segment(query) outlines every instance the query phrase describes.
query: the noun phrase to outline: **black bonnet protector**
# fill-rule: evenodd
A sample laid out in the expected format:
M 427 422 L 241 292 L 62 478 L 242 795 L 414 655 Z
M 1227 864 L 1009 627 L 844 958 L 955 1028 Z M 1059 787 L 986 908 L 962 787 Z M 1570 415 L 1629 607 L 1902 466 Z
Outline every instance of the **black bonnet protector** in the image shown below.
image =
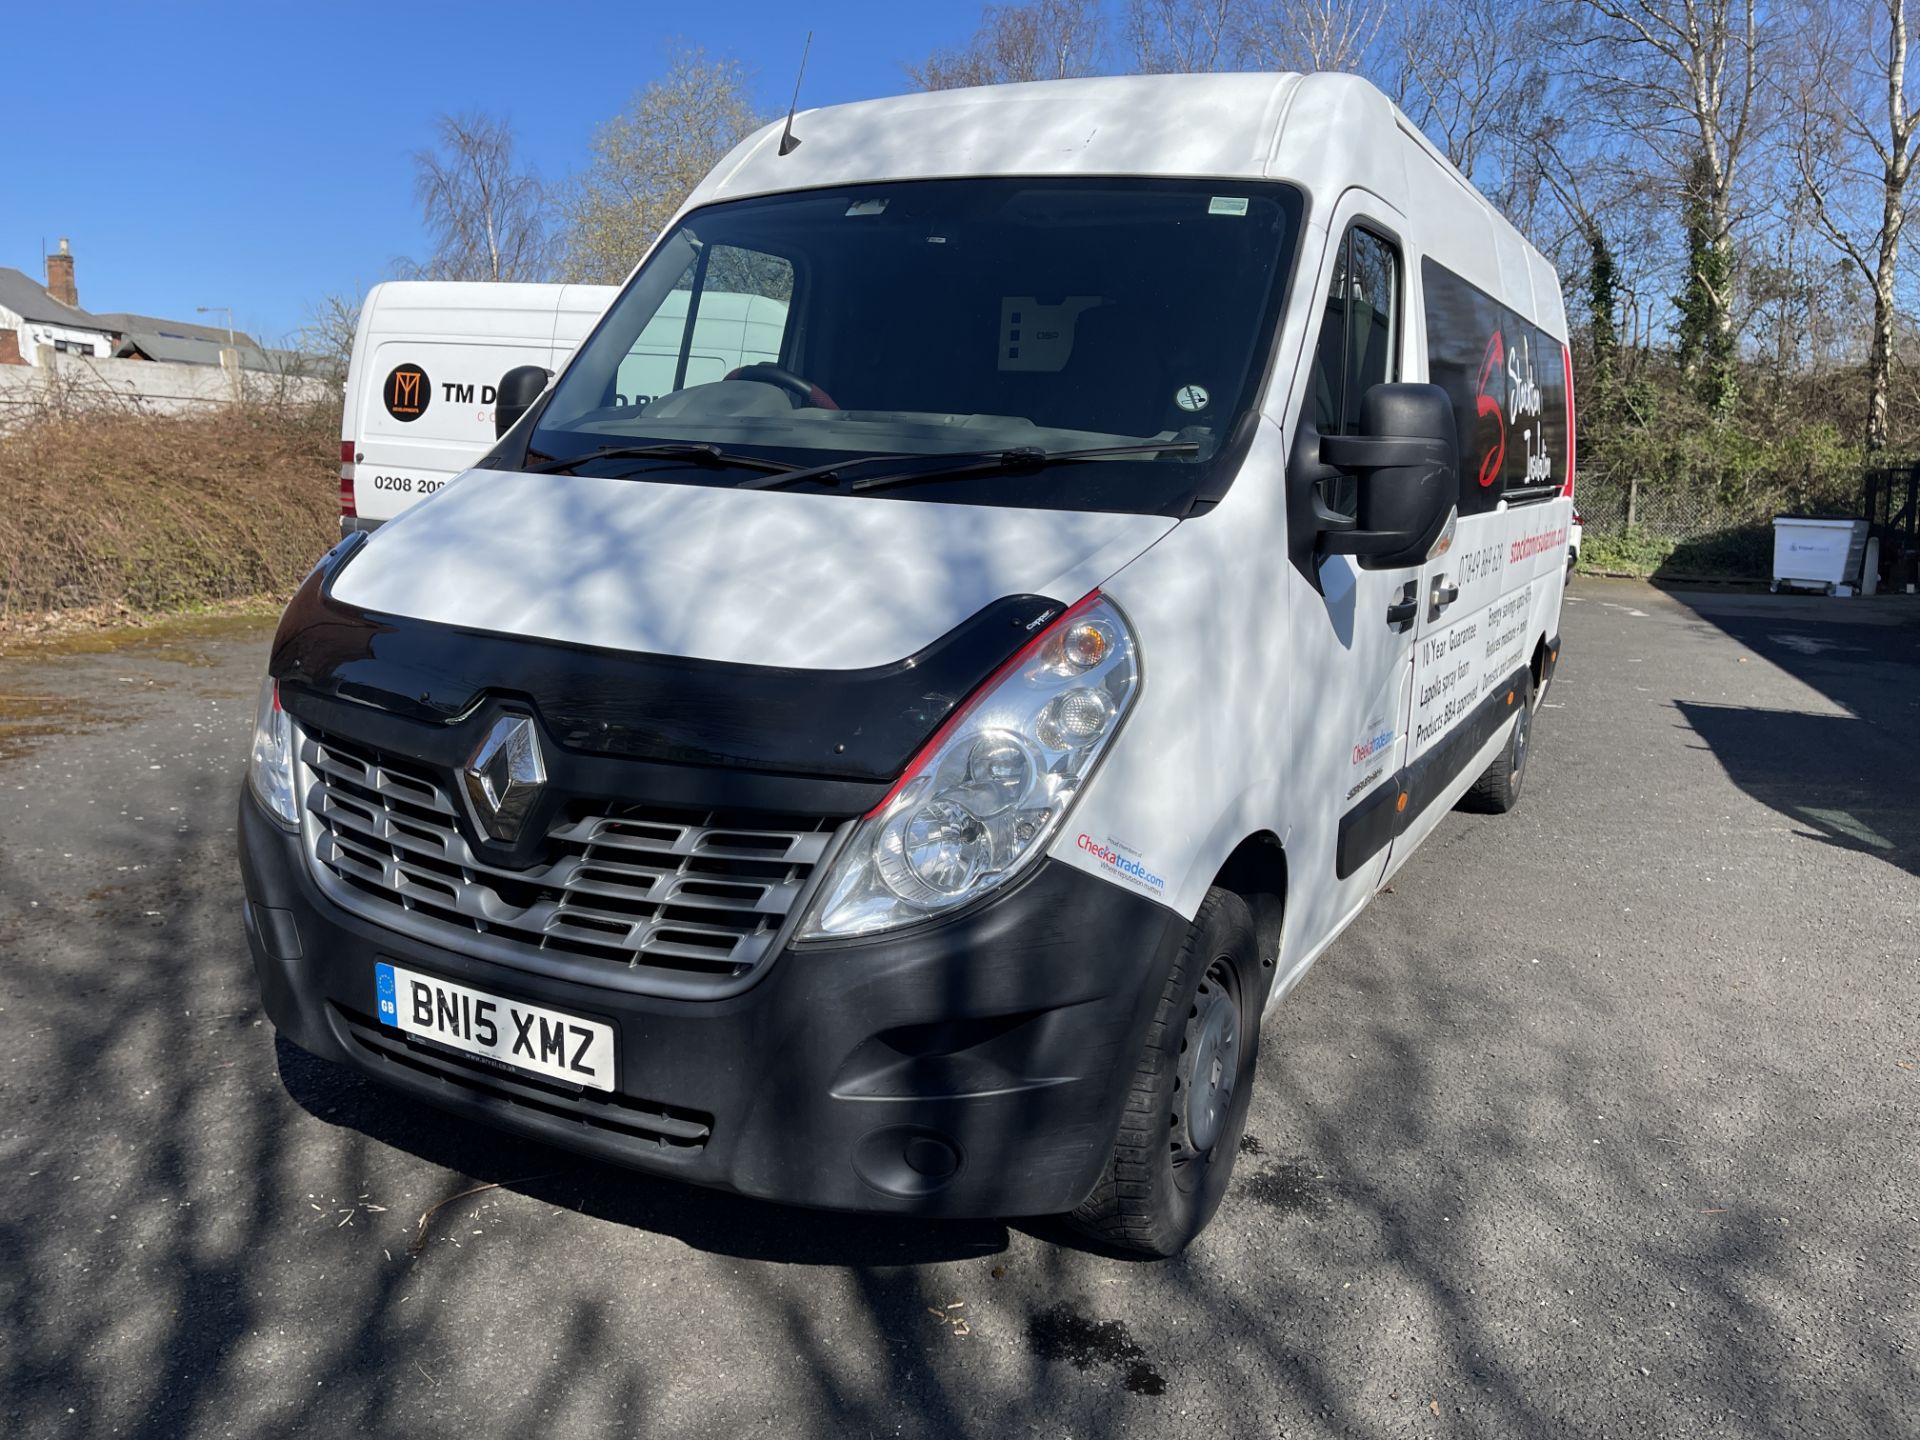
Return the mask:
M 333 549 L 306 579 L 281 620 L 272 651 L 270 673 L 280 682 L 283 705 L 301 722 L 385 749 L 454 767 L 464 765 L 499 711 L 531 711 L 547 737 L 612 783 L 614 775 L 583 757 L 629 762 L 618 767 L 620 783 L 597 784 L 588 772 L 568 777 L 605 795 L 632 791 L 637 783 L 657 802 L 754 807 L 824 816 L 860 814 L 882 797 L 921 745 L 966 696 L 1064 607 L 1059 601 L 1031 595 L 1002 598 L 928 645 L 920 652 L 885 666 L 838 672 L 719 662 L 607 650 L 359 611 L 331 596 L 332 582 L 358 548 L 357 535 Z M 643 778 L 630 762 L 650 762 Z

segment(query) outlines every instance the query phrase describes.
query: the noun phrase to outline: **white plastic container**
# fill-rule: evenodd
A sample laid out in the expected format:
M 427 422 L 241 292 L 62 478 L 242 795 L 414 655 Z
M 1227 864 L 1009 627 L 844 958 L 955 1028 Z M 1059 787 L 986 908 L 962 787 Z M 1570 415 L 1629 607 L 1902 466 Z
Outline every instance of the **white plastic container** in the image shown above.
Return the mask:
M 1859 572 L 1869 527 L 1866 520 L 1830 519 L 1811 519 L 1781 516 L 1773 519 L 1775 539 L 1772 590 L 1787 586 L 1819 589 L 1831 595 Z

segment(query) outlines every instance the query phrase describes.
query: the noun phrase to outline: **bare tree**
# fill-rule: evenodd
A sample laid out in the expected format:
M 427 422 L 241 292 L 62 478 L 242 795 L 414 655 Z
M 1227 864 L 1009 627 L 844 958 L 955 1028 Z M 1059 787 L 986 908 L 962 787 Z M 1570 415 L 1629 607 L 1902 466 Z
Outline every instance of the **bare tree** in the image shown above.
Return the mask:
M 1125 19 L 1126 40 L 1135 70 L 1141 73 L 1202 73 L 1235 68 L 1244 62 L 1247 41 L 1245 0 L 1130 0 Z
M 1615 134 L 1634 149 L 1658 157 L 1666 179 L 1680 194 L 1688 239 L 1687 272 L 1679 298 L 1681 366 L 1717 412 L 1731 408 L 1735 388 L 1734 280 L 1736 196 L 1745 165 L 1766 121 L 1762 79 L 1771 58 L 1773 32 L 1763 22 L 1755 0 L 1573 0 L 1589 22 L 1579 40 L 1587 94 L 1613 113 Z
M 1896 286 L 1916 127 L 1920 125 L 1920 107 L 1910 104 L 1905 86 L 1909 36 L 1904 0 L 1884 0 L 1863 4 L 1840 0 L 1812 0 L 1801 26 L 1807 60 L 1797 95 L 1791 145 L 1796 171 L 1816 229 L 1869 284 L 1873 299 L 1864 444 L 1870 452 L 1889 444 L 1889 409 L 1896 323 Z
M 1396 13 L 1388 28 L 1388 54 L 1383 65 L 1394 100 L 1463 173 L 1492 192 L 1486 172 L 1489 159 L 1510 162 L 1504 151 L 1526 147 L 1526 130 L 1543 122 L 1544 112 L 1534 104 L 1515 104 L 1515 97 L 1541 95 L 1547 82 L 1535 59 L 1547 40 L 1536 7 L 1523 0 L 1417 0 Z M 1501 170 L 1510 176 L 1513 166 L 1502 162 Z
M 1031 0 L 1021 5 L 987 5 L 978 30 L 966 48 L 933 52 L 922 64 L 904 67 L 915 87 L 928 90 L 1086 76 L 1097 72 L 1106 31 L 1099 0 Z
M 318 374 L 336 385 L 344 383 L 358 329 L 362 305 L 357 292 L 328 294 L 309 306 L 305 322 L 296 333 L 298 349 L 315 357 Z
M 742 66 L 732 57 L 710 57 L 700 49 L 682 49 L 672 54 L 666 74 L 638 93 L 626 111 L 597 128 L 592 141 L 592 162 L 566 202 L 565 272 L 571 280 L 604 283 L 620 282 L 652 244 L 698 182 L 744 137 L 766 122 L 753 105 Z
M 544 223 L 545 189 L 536 176 L 515 166 L 513 133 L 506 121 L 477 113 L 463 116 L 442 115 L 438 122 L 438 148 L 415 152 L 415 191 L 435 249 L 427 262 L 402 266 L 420 278 L 472 281 L 544 280 L 550 275 L 552 248 Z
M 1248 59 L 1259 68 L 1294 71 L 1344 71 L 1365 73 L 1374 61 L 1374 48 L 1388 13 L 1387 0 L 1248 0 L 1246 30 Z

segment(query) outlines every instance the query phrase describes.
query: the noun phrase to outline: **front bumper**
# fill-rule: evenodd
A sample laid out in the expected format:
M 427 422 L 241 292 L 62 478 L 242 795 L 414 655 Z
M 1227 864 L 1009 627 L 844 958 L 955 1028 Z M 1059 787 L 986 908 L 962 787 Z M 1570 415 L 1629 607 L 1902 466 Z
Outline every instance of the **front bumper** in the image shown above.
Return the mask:
M 985 906 L 900 936 L 789 950 L 765 962 L 755 984 L 727 1000 L 669 1000 L 570 981 L 416 940 L 343 911 L 316 888 L 297 837 L 279 827 L 243 792 L 239 813 L 248 937 L 269 1018 L 296 1045 L 451 1110 L 616 1163 L 772 1200 L 820 1207 L 958 1217 L 1056 1213 L 1076 1206 L 1096 1183 L 1117 1130 L 1130 1076 L 1185 922 L 1157 903 L 1053 861 Z M 581 1095 L 421 1044 L 374 1022 L 374 965 L 383 959 L 490 992 L 608 1021 L 616 1030 L 618 1092 Z

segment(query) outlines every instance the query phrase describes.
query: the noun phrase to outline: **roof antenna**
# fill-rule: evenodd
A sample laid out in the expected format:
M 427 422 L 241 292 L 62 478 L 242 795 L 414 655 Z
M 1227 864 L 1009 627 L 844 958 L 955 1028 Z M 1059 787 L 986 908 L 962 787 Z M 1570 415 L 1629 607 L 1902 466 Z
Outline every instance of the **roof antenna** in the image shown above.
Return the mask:
M 800 67 L 784 130 L 777 153 L 782 156 L 789 154 L 802 142 L 792 134 L 795 111 L 811 43 L 811 30 L 807 35 Z

